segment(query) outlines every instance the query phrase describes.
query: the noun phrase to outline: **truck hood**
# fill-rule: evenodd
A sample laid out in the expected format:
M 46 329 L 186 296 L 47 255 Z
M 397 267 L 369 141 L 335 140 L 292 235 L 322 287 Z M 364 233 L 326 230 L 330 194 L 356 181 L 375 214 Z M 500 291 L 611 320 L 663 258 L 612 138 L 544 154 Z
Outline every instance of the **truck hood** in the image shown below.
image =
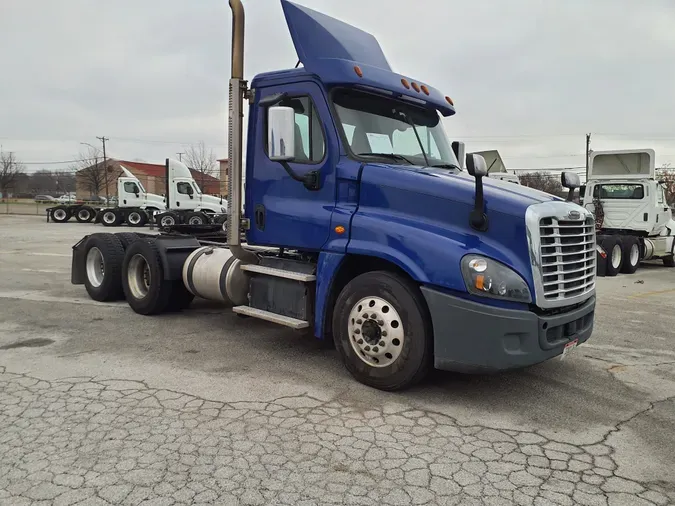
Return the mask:
M 145 193 L 145 198 L 146 204 L 151 204 L 162 207 L 165 207 L 165 201 L 164 197 L 161 196 L 156 194 L 148 193 L 146 195 Z
M 415 166 L 407 166 L 380 164 L 367 164 L 362 174 L 362 183 L 369 180 L 378 181 L 380 185 L 398 188 L 407 192 L 434 197 L 472 207 L 474 203 L 475 193 L 475 179 L 465 171 L 459 172 L 443 169 L 438 169 Z M 485 177 L 483 180 L 484 194 L 487 213 L 496 212 L 514 216 L 524 217 L 526 209 L 533 204 L 549 201 L 559 201 L 563 199 L 544 192 L 509 182 Z
M 226 199 L 222 198 L 222 205 L 221 202 L 221 198 L 215 196 L 202 194 L 200 197 L 200 200 L 203 205 L 206 205 L 211 207 L 215 207 L 219 209 L 222 208 L 227 209 L 228 204 Z

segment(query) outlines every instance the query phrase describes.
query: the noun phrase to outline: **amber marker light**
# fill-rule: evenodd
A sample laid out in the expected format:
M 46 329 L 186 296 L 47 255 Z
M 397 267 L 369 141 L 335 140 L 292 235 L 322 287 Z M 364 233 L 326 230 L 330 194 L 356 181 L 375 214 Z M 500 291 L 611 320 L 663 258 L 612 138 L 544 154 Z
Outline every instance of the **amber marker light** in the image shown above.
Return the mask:
M 335 232 L 340 235 L 344 233 L 345 231 L 345 227 L 340 225 L 334 228 Z
M 413 89 L 417 92 L 419 93 L 420 92 L 420 88 L 418 84 L 414 82 L 412 84 Z
M 400 80 L 402 84 L 406 89 L 410 89 L 410 85 L 408 81 L 404 78 Z
M 454 106 L 454 102 L 453 101 L 450 97 L 446 96 L 445 99 L 451 106 Z
M 422 85 L 421 88 L 422 92 L 427 95 L 431 95 L 430 94 L 428 87 L 426 85 Z
M 360 67 L 358 66 L 354 66 L 354 70 L 358 77 L 362 78 L 363 77 L 363 73 Z

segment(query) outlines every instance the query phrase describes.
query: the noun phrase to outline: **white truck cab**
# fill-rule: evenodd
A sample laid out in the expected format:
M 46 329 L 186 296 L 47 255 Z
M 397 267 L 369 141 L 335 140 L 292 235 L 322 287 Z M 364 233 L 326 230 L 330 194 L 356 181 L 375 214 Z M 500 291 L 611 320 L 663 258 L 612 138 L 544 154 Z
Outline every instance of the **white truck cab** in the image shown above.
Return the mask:
M 167 168 L 169 187 L 167 191 L 169 195 L 169 208 L 173 210 L 188 210 L 199 211 L 218 214 L 227 212 L 227 201 L 219 197 L 204 194 L 193 177 L 192 174 L 186 165 L 179 161 L 171 159 L 167 159 Z
M 664 185 L 656 179 L 655 152 L 651 149 L 632 150 L 594 151 L 590 155 L 588 177 L 583 196 L 583 205 L 595 215 L 598 232 L 598 242 L 602 248 L 612 250 L 608 267 L 610 275 L 620 270 L 625 273 L 634 273 L 640 261 L 661 258 L 666 266 L 675 266 L 675 224 L 671 210 L 666 201 Z
M 166 202 L 165 198 L 159 195 L 148 193 L 143 186 L 139 179 L 134 176 L 129 170 L 122 166 L 121 168 L 124 175 L 119 177 L 117 181 L 118 191 L 118 207 L 137 207 L 151 211 L 156 210 L 166 210 Z

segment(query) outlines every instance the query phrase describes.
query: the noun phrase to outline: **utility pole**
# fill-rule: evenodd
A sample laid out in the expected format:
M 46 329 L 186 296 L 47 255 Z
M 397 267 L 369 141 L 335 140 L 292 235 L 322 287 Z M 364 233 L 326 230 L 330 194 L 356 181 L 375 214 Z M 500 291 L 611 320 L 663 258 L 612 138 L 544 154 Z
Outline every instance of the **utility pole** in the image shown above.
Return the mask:
M 103 149 L 103 164 L 104 178 L 106 194 L 106 205 L 109 201 L 109 194 L 108 183 L 109 181 L 107 165 L 106 150 L 106 143 L 109 139 L 104 136 L 100 137 L 97 137 L 97 139 L 101 140 Z
M 586 136 L 586 151 L 585 149 L 586 157 L 586 172 L 585 170 L 586 178 L 586 182 L 588 181 L 589 171 L 590 150 L 591 134 L 592 133 L 587 133 Z
M 184 152 L 177 152 L 179 153 L 175 153 L 179 156 L 179 161 L 183 162 L 182 161 L 182 155 L 186 153 Z

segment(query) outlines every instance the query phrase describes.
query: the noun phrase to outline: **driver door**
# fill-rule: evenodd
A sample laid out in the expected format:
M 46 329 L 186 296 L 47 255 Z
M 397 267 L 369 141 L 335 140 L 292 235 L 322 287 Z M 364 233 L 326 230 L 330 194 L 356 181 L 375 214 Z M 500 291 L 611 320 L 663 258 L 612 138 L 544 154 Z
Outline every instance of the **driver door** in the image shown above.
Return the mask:
M 267 107 L 261 107 L 258 103 L 253 131 L 248 134 L 256 139 L 254 143 L 249 137 L 249 146 L 254 146 L 254 160 L 247 160 L 246 185 L 246 216 L 250 221 L 250 228 L 247 233 L 247 240 L 253 244 L 285 247 L 319 251 L 328 239 L 331 227 L 331 219 L 336 199 L 335 170 L 339 156 L 337 135 L 323 90 L 314 82 L 300 82 L 260 89 L 258 101 L 266 96 L 284 92 L 288 95 L 279 105 L 293 107 L 295 114 L 295 159 L 287 164 L 295 173 L 301 176 L 312 170 L 318 171 L 320 186 L 318 190 L 310 190 L 287 173 L 282 164 L 269 159 L 267 145 Z

